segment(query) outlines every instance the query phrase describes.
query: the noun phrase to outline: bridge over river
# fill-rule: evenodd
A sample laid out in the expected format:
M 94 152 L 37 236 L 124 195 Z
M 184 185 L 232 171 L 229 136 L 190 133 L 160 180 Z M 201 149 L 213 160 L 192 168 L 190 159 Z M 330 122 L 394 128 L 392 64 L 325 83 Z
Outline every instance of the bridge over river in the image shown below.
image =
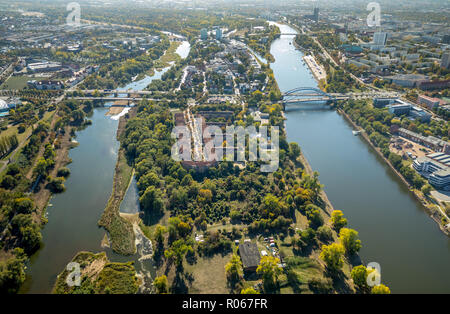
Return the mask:
M 386 92 L 370 91 L 365 92 L 335 93 L 328 93 L 323 91 L 318 88 L 310 87 L 299 87 L 287 91 L 282 94 L 283 99 L 282 101 L 284 106 L 287 104 L 299 103 L 332 102 L 339 100 L 353 99 L 374 98 L 398 98 L 401 96 L 397 93 Z

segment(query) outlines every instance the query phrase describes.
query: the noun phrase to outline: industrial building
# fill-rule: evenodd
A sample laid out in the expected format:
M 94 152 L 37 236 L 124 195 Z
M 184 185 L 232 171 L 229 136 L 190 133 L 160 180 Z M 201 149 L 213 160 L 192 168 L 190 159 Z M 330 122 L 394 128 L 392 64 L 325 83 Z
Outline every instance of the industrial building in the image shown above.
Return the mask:
M 425 156 L 427 157 L 420 157 L 415 160 L 413 164 L 413 168 L 417 171 L 423 176 L 427 178 L 430 184 L 438 189 L 442 189 L 446 190 L 450 189 L 450 155 L 442 153 L 436 153 Z
M 401 136 L 408 139 L 420 144 L 426 147 L 433 149 L 433 150 L 438 152 L 442 152 L 444 149 L 448 144 L 448 143 L 440 139 L 433 136 L 428 136 L 426 137 L 422 135 L 409 130 L 403 128 L 399 128 L 398 132 L 400 136 Z
M 417 119 L 425 123 L 430 122 L 431 118 L 432 115 L 420 107 L 414 106 L 406 102 L 397 99 L 393 104 L 388 105 L 388 111 L 396 116 L 407 115 L 412 119 Z

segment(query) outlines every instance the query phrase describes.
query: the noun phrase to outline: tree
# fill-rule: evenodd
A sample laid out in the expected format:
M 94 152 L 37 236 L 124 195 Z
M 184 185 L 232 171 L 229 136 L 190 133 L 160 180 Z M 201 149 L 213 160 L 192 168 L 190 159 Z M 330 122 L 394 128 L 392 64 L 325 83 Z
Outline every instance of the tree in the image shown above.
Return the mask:
M 29 225 L 31 226 L 21 227 L 20 229 L 22 245 L 24 248 L 25 252 L 29 255 L 30 255 L 36 251 L 40 246 L 40 244 L 42 237 L 38 227 L 35 225 Z
M 312 176 L 305 174 L 302 175 L 302 184 L 305 189 L 310 189 L 313 193 L 313 197 L 316 198 L 318 197 L 319 193 L 323 187 L 324 186 L 320 184 L 318 177 L 319 177 L 319 172 L 315 171 Z
M 5 175 L 2 180 L 0 184 L 1 186 L 2 187 L 6 189 L 12 189 L 17 185 L 17 181 L 16 180 L 13 176 L 9 175 Z
M 320 213 L 320 208 L 317 206 L 312 204 L 308 204 L 305 209 L 306 215 L 312 226 L 313 227 L 317 227 L 323 225 L 324 221 L 322 216 Z
M 243 289 L 241 290 L 241 294 L 259 294 L 259 292 L 258 292 L 254 289 L 250 287 L 249 288 Z
M 361 246 L 361 242 L 358 238 L 358 232 L 352 229 L 346 228 L 342 228 L 344 229 L 341 229 L 339 234 L 339 238 L 344 247 L 347 254 L 352 255 L 356 253 L 360 250 Z
M 62 167 L 58 169 L 57 174 L 58 177 L 62 177 L 67 178 L 70 174 L 70 169 L 66 167 Z
M 301 150 L 298 144 L 294 142 L 293 142 L 289 144 L 289 157 L 293 160 L 295 160 L 300 156 Z
M 281 262 L 279 259 L 272 256 L 265 256 L 261 258 L 260 264 L 257 268 L 256 272 L 262 276 L 264 288 L 266 292 L 274 290 L 276 287 L 278 279 L 278 276 L 281 272 L 281 268 L 277 265 Z
M 233 254 L 230 260 L 225 266 L 225 268 L 227 279 L 231 286 L 233 286 L 238 282 L 240 281 L 242 274 L 242 263 L 239 256 L 235 254 Z
M 158 224 L 156 227 L 155 232 L 155 239 L 156 241 L 158 246 L 162 246 L 164 242 L 164 235 L 167 231 L 167 229 L 163 226 Z
M 34 170 L 38 175 L 42 175 L 42 176 L 46 174 L 47 172 L 48 164 L 44 157 L 43 159 L 42 156 L 37 163 L 36 166 Z
M 179 239 L 172 243 L 172 244 L 169 249 L 165 250 L 164 255 L 168 260 L 170 260 L 174 261 L 177 267 L 181 267 L 182 265 L 183 259 L 185 255 L 186 255 L 188 251 L 193 251 L 192 247 L 186 243 L 183 239 Z
M 14 207 L 17 213 L 22 214 L 29 214 L 33 211 L 34 207 L 34 201 L 29 198 L 18 198 L 14 200 Z
M 347 225 L 347 220 L 344 216 L 342 211 L 340 210 L 334 210 L 331 215 L 331 222 L 336 231 L 340 232 L 340 229 Z
M 161 275 L 163 276 L 158 277 L 157 276 L 153 282 L 153 284 L 157 290 L 157 293 L 160 294 L 164 294 L 168 292 L 168 281 L 166 276 L 165 275 Z
M 429 184 L 425 184 L 422 188 L 421 190 L 424 195 L 429 195 L 432 189 L 432 186 Z
M 320 254 L 320 258 L 326 263 L 327 267 L 328 268 L 332 271 L 337 271 L 341 269 L 343 265 L 344 261 L 343 260 L 343 255 L 345 251 L 344 247 L 340 244 L 336 243 L 333 243 L 329 245 L 324 245 Z
M 322 240 L 323 241 L 329 241 L 333 239 L 332 231 L 328 226 L 322 225 L 324 226 L 319 227 L 316 234 L 318 239 Z
M 284 202 L 274 195 L 269 193 L 265 197 L 263 202 L 262 211 L 262 216 L 266 218 L 275 218 L 279 216 L 280 214 L 284 214 L 283 215 L 287 213 L 288 208 Z
M 61 193 L 65 191 L 65 187 L 64 184 L 65 180 L 64 177 L 59 177 L 55 178 L 51 178 L 49 183 L 47 184 L 47 188 L 53 193 Z
M 372 270 L 369 271 L 364 265 L 360 265 L 355 267 L 354 267 L 351 272 L 351 276 L 355 284 L 356 285 L 357 285 L 359 289 L 363 290 L 367 290 L 368 288 L 367 282 L 367 278 L 369 274 Z
M 0 264 L 0 293 L 13 294 L 17 293 L 17 292 L 25 280 L 24 263 L 26 259 L 26 256 L 22 248 L 15 248 L 13 252 L 15 256 L 1 263 Z
M 390 294 L 390 289 L 386 286 L 382 284 L 381 284 L 374 286 L 371 291 L 372 294 Z
M 163 211 L 164 205 L 159 192 L 154 186 L 149 186 L 145 191 L 143 195 L 140 198 L 140 203 L 145 212 L 150 213 L 150 212 L 154 212 L 159 213 Z

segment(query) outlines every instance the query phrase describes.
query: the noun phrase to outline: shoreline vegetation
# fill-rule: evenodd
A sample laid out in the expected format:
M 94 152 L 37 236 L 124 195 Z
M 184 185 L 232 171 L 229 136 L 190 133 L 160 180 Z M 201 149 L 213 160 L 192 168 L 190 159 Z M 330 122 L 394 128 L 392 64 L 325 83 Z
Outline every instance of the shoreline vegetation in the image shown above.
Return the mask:
M 112 250 L 123 255 L 131 255 L 136 252 L 135 237 L 132 224 L 126 215 L 121 215 L 120 210 L 120 206 L 131 182 L 134 172 L 133 167 L 129 165 L 122 144 L 122 137 L 127 121 L 135 117 L 137 108 L 135 105 L 126 115 L 120 117 L 117 133 L 117 139 L 120 143 L 118 154 L 118 158 L 114 174 L 112 193 L 110 198 L 99 221 L 99 225 L 105 228 L 109 235 L 108 242 Z M 161 57 L 155 61 L 151 70 L 153 74 L 155 70 L 160 71 L 164 68 L 168 67 L 173 62 L 179 62 L 181 58 L 176 52 L 177 48 L 182 44 L 178 41 L 171 41 L 169 47 Z
M 116 252 L 123 255 L 131 255 L 136 252 L 135 241 L 135 236 L 132 224 L 120 215 L 120 205 L 125 195 L 133 176 L 133 169 L 127 162 L 123 148 L 119 146 L 118 157 L 115 169 L 114 175 L 112 192 L 107 204 L 99 221 L 99 225 L 105 228 L 109 235 L 108 239 L 111 249 Z M 134 117 L 136 113 L 136 107 L 133 107 L 128 113 L 120 118 L 117 133 L 117 138 L 120 142 L 127 121 L 130 117 Z

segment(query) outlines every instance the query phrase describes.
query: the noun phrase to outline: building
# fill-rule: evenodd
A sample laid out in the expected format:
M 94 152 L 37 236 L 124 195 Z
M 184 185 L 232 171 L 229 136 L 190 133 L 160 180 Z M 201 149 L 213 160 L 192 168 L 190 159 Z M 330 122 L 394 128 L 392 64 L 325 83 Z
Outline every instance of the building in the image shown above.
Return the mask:
M 444 170 L 437 171 L 431 174 L 428 179 L 431 185 L 432 185 L 439 189 L 443 189 L 448 190 L 450 185 L 450 169 L 448 168 Z
M 247 272 L 255 272 L 260 263 L 260 254 L 257 246 L 255 242 L 244 241 L 244 243 L 240 244 L 239 247 L 239 252 L 243 266 L 244 271 Z
M 354 45 L 348 44 L 344 44 L 340 46 L 340 49 L 344 50 L 345 53 L 351 55 L 355 55 L 360 54 L 364 51 L 363 50 L 361 47 Z
M 62 82 L 58 81 L 42 80 L 42 81 L 31 80 L 33 81 L 28 81 L 27 84 L 30 89 L 45 90 L 59 90 L 63 88 L 64 88 L 64 86 Z
M 390 113 L 395 115 L 398 116 L 406 114 L 410 114 L 409 113 L 412 108 L 412 105 L 408 104 L 393 104 L 395 105 L 390 105 L 388 106 L 388 110 Z
M 396 101 L 396 99 L 394 98 L 374 98 L 373 101 L 373 106 L 377 108 L 382 108 L 389 105 L 393 105 Z
M 417 86 L 420 89 L 424 90 L 428 90 L 445 89 L 450 87 L 450 80 L 442 80 L 430 81 L 426 80 L 428 81 L 423 81 L 418 83 Z
M 7 112 L 8 112 L 11 108 L 7 102 L 5 100 L 1 99 L 0 100 L 0 113 Z
M 418 103 L 426 106 L 427 108 L 432 109 L 440 105 L 441 100 L 437 98 L 432 98 L 425 95 L 419 95 L 418 98 Z
M 414 142 L 418 143 L 426 147 L 433 149 L 434 151 L 441 152 L 445 149 L 444 148 L 448 143 L 440 139 L 433 136 L 428 136 L 426 137 L 422 135 L 406 129 L 402 128 L 398 129 L 398 134 L 403 137 L 413 141 Z
M 315 7 L 312 15 L 305 15 L 304 17 L 313 21 L 318 22 L 319 20 L 319 8 L 317 7 Z
M 431 114 L 427 112 L 423 109 L 415 106 L 413 106 L 410 111 L 408 116 L 414 119 L 417 119 L 424 123 L 427 123 L 431 121 Z
M 206 28 L 202 28 L 204 29 L 201 29 L 201 33 L 200 34 L 201 40 L 207 40 L 208 36 L 208 32 Z
M 450 189 L 450 156 L 442 153 L 433 153 L 435 154 L 430 154 L 425 157 L 420 157 L 415 160 L 413 164 L 413 168 L 417 171 L 423 176 L 428 179 L 429 183 L 438 189 L 443 189 L 447 190 Z
M 317 22 L 319 21 L 319 8 L 317 7 L 314 8 L 313 19 L 316 23 Z
M 389 80 L 393 83 L 400 86 L 411 88 L 418 86 L 424 82 L 428 81 L 428 77 L 423 75 L 417 74 L 401 74 L 386 78 Z
M 222 38 L 222 30 L 221 28 L 217 28 L 216 31 L 216 40 L 221 40 Z
M 385 46 L 387 42 L 387 40 L 388 34 L 384 32 L 375 32 L 373 36 L 373 41 L 374 45 L 379 46 Z
M 441 67 L 445 68 L 446 69 L 450 69 L 450 51 L 447 51 L 443 53 L 441 60 Z
M 61 63 L 55 62 L 51 62 L 45 61 L 47 62 L 42 62 L 32 63 L 28 64 L 27 67 L 28 72 L 34 73 L 45 72 L 51 72 L 60 70 L 62 67 Z
M 0 99 L 0 117 L 3 117 L 9 115 L 9 111 L 12 109 L 14 109 L 18 106 L 16 105 L 20 105 L 21 103 L 20 99 L 16 98 L 11 98 L 7 99 Z

